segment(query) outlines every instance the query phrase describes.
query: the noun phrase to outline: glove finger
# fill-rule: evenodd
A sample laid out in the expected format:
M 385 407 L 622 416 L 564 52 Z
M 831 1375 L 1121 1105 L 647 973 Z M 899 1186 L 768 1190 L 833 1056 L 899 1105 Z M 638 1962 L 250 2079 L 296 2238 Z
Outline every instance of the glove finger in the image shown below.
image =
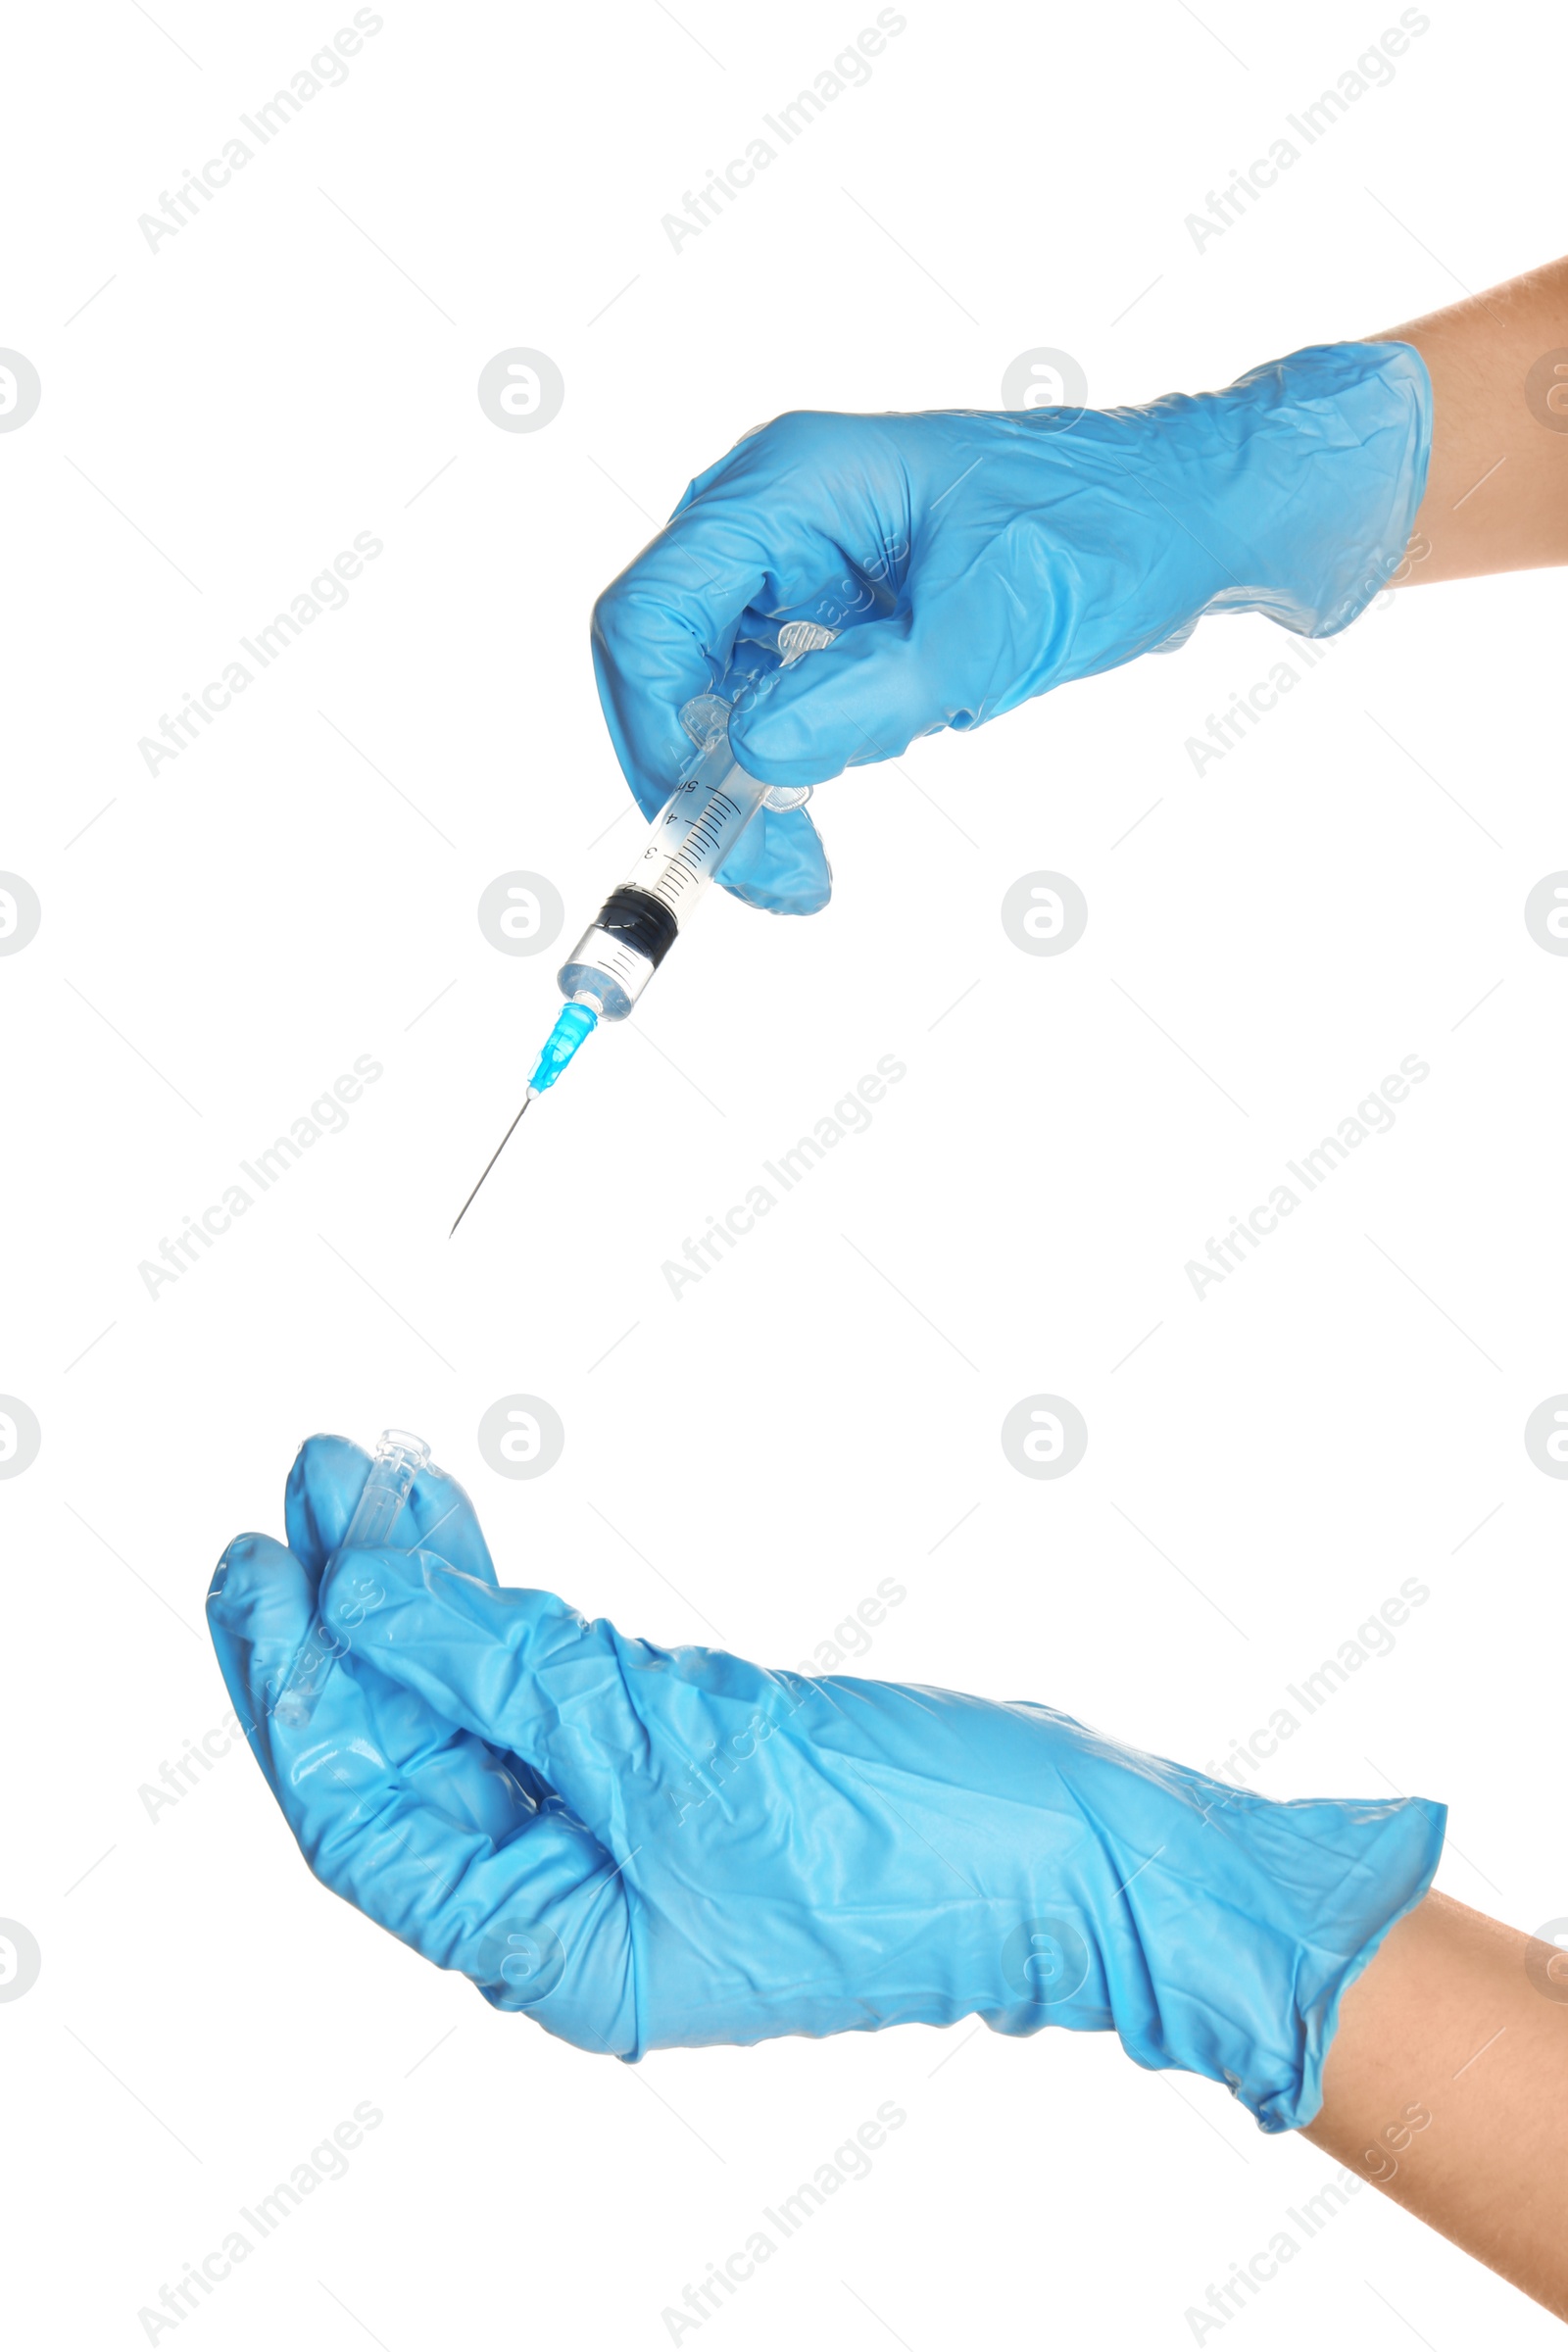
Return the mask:
M 664 804 L 692 748 L 677 720 L 681 706 L 722 679 L 732 658 L 738 629 L 749 609 L 793 610 L 840 562 L 838 551 L 814 523 L 794 520 L 781 501 L 762 511 L 736 496 L 689 495 L 670 524 L 602 594 L 593 612 L 592 644 L 601 704 L 621 767 L 644 814 L 653 815 Z
M 335 1892 L 434 1964 L 466 1975 L 498 2009 L 530 2011 L 547 2030 L 586 2050 L 630 2054 L 637 2038 L 627 1892 L 616 1861 L 554 1798 L 533 1812 L 503 1841 L 458 1830 L 398 1777 L 357 1748 L 345 1752 L 330 1813 L 310 1859 L 317 1875 Z
M 718 878 L 722 887 L 749 906 L 776 913 L 807 915 L 820 910 L 831 899 L 831 871 L 821 840 L 808 811 L 804 808 L 782 812 L 765 809 L 751 823 L 724 863 Z
M 370 1455 L 346 1438 L 318 1435 L 306 1440 L 290 1471 L 285 1494 L 285 1522 L 289 1547 L 315 1580 L 342 1540 L 370 1467 Z M 431 1464 L 417 1473 L 394 1532 L 398 1548 L 426 1545 L 456 1568 L 495 1586 L 495 1570 L 471 1501 L 457 1479 Z
M 336 1660 L 312 1723 L 295 1730 L 279 1722 L 269 1705 L 316 1613 L 312 1578 L 301 1562 L 267 1537 L 239 1537 L 220 1561 L 207 1612 L 225 1682 L 270 1785 L 314 1873 L 329 1887 L 434 1963 L 468 1974 L 498 2008 L 533 2008 L 548 2027 L 586 2047 L 628 2047 L 634 2037 L 625 2012 L 630 1977 L 625 1902 L 605 1850 L 554 1794 L 536 1802 L 484 1742 L 435 1716 L 407 1687 L 386 1682 L 352 1653 Z M 388 1555 L 355 1552 L 350 1562 L 373 1565 Z
M 291 1727 L 273 1711 L 291 1666 L 316 1618 L 317 1578 L 303 1563 L 268 1537 L 236 1538 L 220 1563 L 208 1600 L 209 1628 L 232 1702 L 276 1801 L 308 1854 L 315 1838 L 310 1816 L 329 1792 L 331 1760 L 338 1749 L 356 1745 L 381 1752 L 446 1819 L 499 1838 L 510 1834 L 549 1791 L 524 1768 L 438 1715 L 407 1688 L 361 1669 L 348 1650 L 335 1659 L 310 1724 Z
M 294 1827 L 294 1812 L 288 1793 L 296 1748 L 312 1744 L 314 1735 L 307 1727 L 295 1735 L 278 1724 L 273 1711 L 297 1653 L 309 1635 L 316 1616 L 318 1574 L 270 1537 L 248 1534 L 235 1538 L 219 1561 L 207 1598 L 208 1629 L 234 1707 L 274 1797 Z
M 353 1657 L 414 1692 L 435 1715 L 516 1756 L 605 1839 L 624 1815 L 620 1775 L 627 1754 L 640 1754 L 647 1741 L 625 1693 L 623 1644 L 607 1621 L 590 1622 L 547 1591 L 492 1587 L 450 1570 L 432 1554 L 346 1553 L 321 1583 L 321 1611 L 328 1628 L 351 1645 Z

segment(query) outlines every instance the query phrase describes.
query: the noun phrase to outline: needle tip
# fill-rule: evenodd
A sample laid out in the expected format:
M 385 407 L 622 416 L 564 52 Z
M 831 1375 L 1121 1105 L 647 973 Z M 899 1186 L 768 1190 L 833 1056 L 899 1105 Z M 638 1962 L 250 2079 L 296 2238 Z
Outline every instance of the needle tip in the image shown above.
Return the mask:
M 449 1232 L 449 1241 L 453 1238 L 463 1219 L 520 1119 L 534 1097 L 534 1091 L 531 1087 L 526 1095 L 522 1105 L 491 1158 L 463 1207 Z

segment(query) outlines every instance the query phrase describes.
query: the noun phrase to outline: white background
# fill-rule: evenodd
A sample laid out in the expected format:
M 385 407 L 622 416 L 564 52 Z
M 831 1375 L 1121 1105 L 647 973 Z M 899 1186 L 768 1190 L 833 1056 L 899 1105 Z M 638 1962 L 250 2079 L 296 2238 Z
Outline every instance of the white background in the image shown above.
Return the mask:
M 543 871 L 580 922 L 636 840 L 590 675 L 588 608 L 704 465 L 779 409 L 997 406 L 1005 365 L 1038 344 L 1075 354 L 1100 405 L 1210 386 L 1298 344 L 1381 329 L 1550 257 L 1559 244 L 1561 28 L 1546 13 L 1439 6 L 1404 59 L 1238 224 L 1198 252 L 1183 220 L 1397 18 L 1362 0 L 1280 12 L 1153 0 L 1106 13 L 909 0 L 906 30 L 714 226 L 673 253 L 660 221 L 875 18 L 870 6 L 436 10 L 392 1 L 353 67 L 156 254 L 136 225 L 352 13 L 100 4 L 12 24 L 2 159 L 12 237 L 1 337 L 41 371 L 38 414 L 1 444 L 9 673 L 0 860 L 40 894 L 39 936 L 1 966 L 9 1213 L 0 1385 L 40 1418 L 39 1458 L 0 1490 L 6 1605 L 0 1738 L 8 1804 L 0 1908 L 39 1938 L 39 1982 L 1 2013 L 11 2326 L 21 2343 L 141 2344 L 137 2314 L 363 2100 L 382 2127 L 176 2333 L 182 2345 L 663 2344 L 668 2306 L 886 2099 L 908 2114 L 878 2159 L 688 2344 L 1191 2343 L 1185 2314 L 1335 2169 L 1302 2141 L 1267 2142 L 1220 2089 L 1133 2070 L 1111 2038 L 924 2032 L 599 2063 L 489 2009 L 317 1887 L 243 1752 L 152 1820 L 138 1790 L 227 1706 L 201 1621 L 210 1567 L 237 1528 L 280 1530 L 283 1476 L 305 1432 L 414 1426 L 474 1493 L 505 1581 L 545 1583 L 633 1631 L 796 1663 L 888 1574 L 908 1588 L 859 1670 L 1051 1702 L 1176 1758 L 1216 1762 L 1410 1576 L 1431 1599 L 1258 1777 L 1273 1795 L 1422 1793 L 1453 1808 L 1441 1885 L 1529 1930 L 1568 1911 L 1560 1725 L 1564 1487 L 1526 1458 L 1524 1417 L 1568 1383 L 1561 1228 L 1563 961 L 1526 935 L 1526 890 L 1568 859 L 1559 729 L 1562 574 L 1413 590 L 1367 615 L 1242 748 L 1197 777 L 1184 743 L 1292 647 L 1261 618 L 1209 620 L 1190 645 L 820 792 L 836 897 L 808 925 L 711 901 L 628 1029 L 602 1037 L 518 1135 L 454 1245 L 446 1228 L 511 1114 L 554 1006 L 553 962 L 498 955 L 474 912 L 496 874 Z M 1547 2317 L 1367 2189 L 1225 2331 L 1225 2340 L 1546 2344 Z M 1198 1301 L 1182 1267 L 1409 1054 L 1431 1078 L 1242 1271 Z M 886 1054 L 908 1078 L 717 1271 L 674 1300 L 660 1267 Z M 136 1268 L 362 1054 L 385 1066 L 351 1117 L 156 1300 Z M 385 545 L 351 593 L 155 778 L 136 745 L 362 531 Z M 1020 1479 L 998 1444 L 1004 1410 L 1037 1390 L 1079 1403 L 1090 1450 L 1061 1482 Z M 514 1391 L 556 1403 L 566 1450 L 536 1484 L 500 1480 L 477 1453 L 479 1414 Z M 1025 957 L 1000 928 L 1006 886 L 1042 866 L 1077 879 L 1091 921 L 1070 955 Z M 474 397 L 483 363 L 514 344 L 552 355 L 567 396 L 545 431 L 500 432 Z

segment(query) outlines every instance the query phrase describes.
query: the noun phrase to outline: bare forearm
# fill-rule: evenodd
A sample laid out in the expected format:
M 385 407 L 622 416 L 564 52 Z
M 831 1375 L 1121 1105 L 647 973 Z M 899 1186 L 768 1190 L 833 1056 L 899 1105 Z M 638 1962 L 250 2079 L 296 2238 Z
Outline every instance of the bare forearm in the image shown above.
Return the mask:
M 1416 520 L 1411 562 L 1396 577 L 1411 584 L 1568 563 L 1568 260 L 1562 260 L 1369 339 L 1409 343 L 1422 353 L 1435 392 L 1433 443 L 1426 494 Z
M 1323 2108 L 1303 2135 L 1562 2318 L 1568 2319 L 1568 1971 L 1564 1953 L 1434 1892 L 1392 1931 L 1375 1959 L 1347 1996 L 1325 2073 Z

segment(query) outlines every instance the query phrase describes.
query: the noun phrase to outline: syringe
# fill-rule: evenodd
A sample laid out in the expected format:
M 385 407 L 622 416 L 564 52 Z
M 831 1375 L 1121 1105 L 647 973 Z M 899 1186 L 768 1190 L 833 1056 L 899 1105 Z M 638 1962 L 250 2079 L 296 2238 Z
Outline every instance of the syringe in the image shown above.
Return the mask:
M 425 1442 L 405 1432 L 389 1429 L 381 1434 L 362 1492 L 340 1543 L 321 1572 L 325 1577 L 341 1550 L 372 1548 L 387 1543 L 418 1473 L 430 1463 L 430 1447 Z M 335 1659 L 348 1644 L 343 1637 L 329 1632 L 318 1615 L 271 1707 L 276 1720 L 292 1731 L 309 1725 Z
M 613 890 L 557 976 L 565 1003 L 527 1081 L 526 1099 L 450 1230 L 456 1230 L 529 1104 L 554 1085 L 600 1021 L 625 1020 L 688 920 L 692 909 L 760 809 L 787 810 L 805 805 L 811 787 L 769 788 L 738 766 L 727 735 L 732 712 L 747 680 L 731 695 L 705 693 L 684 705 L 677 715 L 699 754 L 652 825 L 644 846 L 622 883 Z M 838 632 L 816 622 L 790 621 L 777 628 L 777 648 L 783 666 L 830 643 Z

